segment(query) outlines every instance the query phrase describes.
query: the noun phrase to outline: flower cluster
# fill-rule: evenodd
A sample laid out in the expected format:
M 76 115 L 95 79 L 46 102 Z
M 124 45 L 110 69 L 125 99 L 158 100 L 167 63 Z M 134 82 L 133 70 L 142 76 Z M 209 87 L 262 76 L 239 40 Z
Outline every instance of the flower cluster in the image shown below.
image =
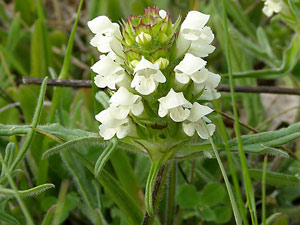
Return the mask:
M 284 6 L 283 0 L 265 0 L 263 10 L 262 10 L 265 15 L 269 17 L 270 17 L 275 13 L 279 13 L 282 9 Z
M 96 74 L 94 81 L 99 88 L 108 88 L 108 93 L 112 95 L 109 101 L 110 106 L 97 115 L 96 119 L 101 122 L 100 128 L 100 135 L 107 141 L 115 136 L 120 139 L 127 137 L 139 140 L 145 146 L 160 142 L 164 142 L 168 139 L 172 140 L 170 146 L 181 139 L 189 139 L 197 133 L 200 138 L 207 139 L 214 133 L 215 125 L 207 117 L 213 110 L 205 105 L 208 101 L 221 97 L 216 88 L 220 81 L 220 76 L 209 71 L 206 67 L 207 62 L 203 58 L 207 56 L 214 51 L 215 47 L 211 45 L 214 38 L 213 31 L 206 25 L 210 16 L 196 11 L 190 11 L 183 22 L 179 19 L 173 24 L 167 12 L 154 7 L 150 7 L 144 10 L 144 14 L 140 16 L 131 15 L 121 23 L 121 31 L 119 24 L 113 23 L 105 16 L 100 16 L 88 22 L 89 29 L 95 34 L 90 43 L 101 52 L 100 60 L 94 64 L 91 68 Z

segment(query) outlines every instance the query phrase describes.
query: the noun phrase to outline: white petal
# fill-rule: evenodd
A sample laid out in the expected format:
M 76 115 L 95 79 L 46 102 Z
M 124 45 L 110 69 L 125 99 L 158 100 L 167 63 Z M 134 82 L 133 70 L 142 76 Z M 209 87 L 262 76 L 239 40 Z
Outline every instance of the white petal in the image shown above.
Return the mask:
M 154 80 L 160 83 L 165 83 L 166 81 L 166 79 L 162 72 L 159 70 L 158 69 L 157 73 L 156 73 L 153 75 L 152 76 Z
M 193 136 L 195 133 L 195 128 L 193 123 L 187 123 L 185 122 L 182 124 L 183 130 L 188 136 Z
M 163 106 L 165 105 L 161 103 L 159 106 L 158 115 L 161 117 L 165 117 L 168 113 L 168 109 Z
M 142 101 L 138 101 L 138 103 L 134 104 L 132 108 L 132 111 L 133 115 L 137 116 L 141 115 L 144 109 L 144 107 Z
M 132 106 L 137 100 L 141 98 L 141 97 L 130 92 L 125 88 L 124 87 L 120 87 L 116 93 L 110 98 L 109 102 L 113 104 L 112 105 L 116 106 L 120 105 L 127 106 Z
M 128 123 L 121 126 L 117 129 L 117 133 L 116 134 L 119 139 L 121 139 L 127 136 L 130 131 L 130 126 L 128 122 L 126 122 Z
M 155 64 L 152 63 L 143 57 L 142 58 L 136 66 L 134 70 L 134 73 L 139 72 L 137 71 L 148 69 L 159 70 L 159 65 Z
M 107 56 L 102 56 L 100 60 L 95 63 L 91 68 L 95 73 L 100 74 L 105 76 L 117 73 L 119 71 L 124 71 L 124 70 L 119 64 L 115 62 L 110 58 Z
M 139 83 L 135 88 L 140 94 L 144 95 L 148 95 L 154 92 L 156 88 L 156 84 L 154 80 L 150 78 L 143 77 L 143 79 L 141 79 Z
M 130 111 L 130 108 L 125 106 L 113 107 L 111 105 L 110 109 L 111 107 L 111 116 L 115 118 L 116 119 L 121 120 L 125 119 L 128 115 Z
M 207 80 L 208 76 L 208 73 L 204 73 L 200 71 L 198 71 L 194 73 L 190 76 L 192 80 L 196 83 L 202 83 Z
M 97 47 L 98 51 L 103 52 L 101 53 L 106 53 L 110 51 L 111 51 L 110 43 L 113 39 L 114 38 L 110 36 L 106 36 L 102 34 L 97 34 L 90 42 L 91 45 L 95 47 Z
M 89 20 L 87 24 L 90 29 L 94 34 L 103 33 L 113 33 L 116 28 L 113 24 L 108 17 L 104 16 L 99 16 L 95 18 L 94 19 L 90 21 Z
M 187 84 L 190 80 L 190 78 L 187 74 L 183 73 L 175 73 L 175 77 L 178 82 L 182 84 Z
M 187 74 L 192 74 L 201 69 L 206 65 L 206 61 L 189 53 L 186 53 L 182 61 L 175 67 L 175 72 L 178 71 L 176 72 L 180 71 Z
M 100 125 L 99 127 L 100 133 L 99 131 L 100 135 L 105 139 L 103 140 L 109 140 L 115 135 L 116 131 L 114 128 L 110 128 L 103 125 Z
M 184 109 L 183 107 L 179 106 L 180 107 L 173 108 L 169 110 L 170 112 L 170 116 L 173 121 L 177 122 L 181 122 L 185 120 L 189 117 L 190 113 L 190 110 L 188 109 Z
M 209 19 L 210 16 L 197 11 L 190 11 L 183 22 L 181 26 L 181 31 L 185 39 L 190 40 L 197 40 L 200 32 Z
M 167 14 L 165 10 L 161 10 L 159 11 L 159 15 L 163 20 L 165 18 Z
M 195 102 L 193 105 L 193 106 L 190 111 L 190 115 L 188 119 L 190 121 L 194 122 L 198 121 L 198 120 L 206 115 L 210 114 L 213 110 L 207 106 L 200 105 L 198 102 Z
M 211 45 L 207 44 L 198 44 L 192 43 L 190 48 L 188 52 L 198 57 L 206 57 L 210 54 L 215 50 L 215 47 Z
M 164 108 L 169 109 L 175 108 L 179 106 L 184 106 L 190 108 L 192 107 L 192 104 L 188 101 L 185 98 L 182 92 L 176 93 L 172 88 L 167 95 L 168 96 L 163 97 L 159 99 L 158 98 L 159 103 L 164 105 Z
M 199 121 L 201 122 L 197 123 L 197 126 L 195 127 L 198 134 L 202 139 L 208 139 L 210 135 L 211 136 L 212 136 L 215 130 L 215 125 L 213 124 L 209 124 L 205 125 L 203 121 Z
M 182 32 L 180 30 L 179 35 L 176 41 L 176 58 L 180 58 L 181 56 L 187 52 L 191 45 L 191 41 L 190 40 L 186 40 L 183 36 Z

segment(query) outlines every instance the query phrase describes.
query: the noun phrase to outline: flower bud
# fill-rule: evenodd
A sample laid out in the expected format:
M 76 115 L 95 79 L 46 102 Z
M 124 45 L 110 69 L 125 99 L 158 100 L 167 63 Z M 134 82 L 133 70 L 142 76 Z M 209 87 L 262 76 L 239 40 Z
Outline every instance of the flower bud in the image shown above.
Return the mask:
M 149 44 L 151 42 L 152 38 L 150 34 L 143 32 L 141 32 L 135 39 L 137 43 L 143 46 L 145 46 Z
M 160 58 L 155 61 L 154 64 L 158 64 L 160 69 L 162 70 L 166 68 L 169 64 L 169 60 L 165 58 L 160 57 Z

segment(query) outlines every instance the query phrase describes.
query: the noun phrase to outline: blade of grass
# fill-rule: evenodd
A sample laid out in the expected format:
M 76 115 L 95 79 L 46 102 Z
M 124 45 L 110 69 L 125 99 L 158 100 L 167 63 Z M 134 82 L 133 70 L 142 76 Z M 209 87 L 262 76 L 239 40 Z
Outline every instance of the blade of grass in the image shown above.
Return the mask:
M 50 225 L 52 221 L 54 211 L 56 207 L 56 205 L 52 205 L 54 206 L 51 206 L 44 218 L 41 224 L 42 225 Z
M 141 210 L 136 203 L 131 197 L 124 189 L 115 178 L 114 178 L 104 169 L 101 176 L 97 176 L 96 178 L 99 183 L 103 186 L 105 191 L 112 199 L 116 204 L 124 213 L 128 218 L 132 225 L 138 225 L 142 222 L 143 214 Z M 74 151 L 75 156 L 87 167 L 89 171 L 93 174 L 94 170 L 94 167 L 90 161 L 85 158 L 79 151 Z
M 211 136 L 209 136 L 209 140 L 211 144 L 215 155 L 221 171 L 227 190 L 230 200 L 233 212 L 235 219 L 236 224 L 238 225 L 242 225 L 242 221 L 233 193 L 231 186 L 231 185 L 227 176 L 225 169 L 221 160 L 214 142 Z M 207 127 L 205 124 L 206 131 L 209 135 L 209 132 Z M 206 124 L 206 123 L 203 119 L 203 123 Z
M 222 0 L 223 21 L 224 25 L 225 35 L 226 57 L 228 70 L 229 78 L 231 93 L 231 98 L 232 102 L 235 121 L 235 132 L 238 142 L 240 157 L 243 172 L 244 184 L 245 182 L 246 195 L 249 207 L 252 223 L 253 225 L 257 225 L 258 224 L 256 212 L 256 208 L 254 194 L 252 184 L 249 173 L 248 164 L 247 166 L 247 161 L 243 147 L 240 130 L 240 126 L 239 121 L 237 109 L 235 98 L 234 87 L 234 83 L 232 73 L 230 49 L 229 34 L 227 17 L 225 0 Z
M 235 168 L 232 154 L 231 153 L 229 145 L 228 146 L 229 139 L 223 119 L 221 114 L 219 114 L 218 123 L 218 127 L 220 131 L 222 140 L 224 142 L 226 154 L 228 161 L 230 171 L 234 186 L 235 192 L 237 199 L 239 209 L 244 225 L 248 225 L 247 214 L 246 210 L 244 206 L 244 203 L 241 190 Z M 220 112 L 220 102 L 221 101 L 217 100 L 214 103 L 214 108 L 218 111 L 216 112 Z
M 77 25 L 78 23 L 81 10 L 84 0 L 81 0 L 78 7 L 77 14 L 71 33 L 67 46 L 65 56 L 63 63 L 63 65 L 58 78 L 59 79 L 65 80 L 67 77 L 70 65 L 71 57 L 74 43 L 76 28 L 77 30 Z M 55 116 L 56 111 L 60 101 L 61 91 L 62 93 L 62 89 L 61 87 L 57 87 L 54 92 L 52 101 L 52 105 L 48 118 L 47 122 L 52 122 Z
M 39 21 L 39 25 L 41 30 L 42 38 L 42 45 L 41 47 L 44 53 L 43 55 L 45 62 L 46 73 L 48 76 L 48 69 L 51 64 L 50 63 L 51 53 L 50 49 L 50 45 L 48 37 L 47 28 L 46 28 L 44 12 L 43 11 L 42 0 L 38 0 L 37 3 L 37 10 Z
M 262 185 L 262 225 L 266 225 L 266 176 L 267 166 L 268 156 L 267 153 L 264 157 L 263 168 Z
M 2 163 L 4 171 L 5 171 L 7 178 L 10 184 L 14 191 L 15 196 L 25 217 L 28 224 L 30 225 L 34 225 L 34 222 L 25 204 L 21 198 L 16 185 L 10 174 L 9 170 L 6 166 L 5 162 L 4 162 L 2 154 L 0 152 L 0 162 Z
M 66 197 L 69 185 L 69 181 L 65 180 L 63 180 L 61 184 L 61 185 L 58 198 L 57 204 L 54 212 L 52 225 L 59 225 L 61 221 L 60 220 L 63 213 L 63 209 L 66 199 Z

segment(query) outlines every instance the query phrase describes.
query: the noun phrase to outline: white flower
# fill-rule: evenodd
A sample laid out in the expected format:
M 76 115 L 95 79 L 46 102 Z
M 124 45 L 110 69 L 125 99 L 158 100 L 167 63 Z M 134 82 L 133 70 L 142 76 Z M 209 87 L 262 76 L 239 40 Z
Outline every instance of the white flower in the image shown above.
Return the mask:
M 187 15 L 181 26 L 181 30 L 180 30 L 183 36 L 186 40 L 190 40 L 193 41 L 198 40 L 203 28 L 208 21 L 210 17 L 210 16 L 197 11 L 190 11 Z
M 124 80 L 126 76 L 126 72 L 125 71 L 119 64 L 113 61 L 110 57 L 103 55 L 99 61 L 94 64 L 91 68 L 94 72 L 98 74 L 95 78 L 95 83 L 98 87 L 103 88 L 108 87 L 111 89 L 116 89 L 116 84 Z
M 122 37 L 118 23 L 112 23 L 107 16 L 99 16 L 88 22 L 88 26 L 93 33 L 96 34 L 94 38 L 90 41 L 90 44 L 95 47 L 97 47 L 98 50 L 103 53 L 107 53 L 112 51 L 116 54 L 122 57 L 124 56 L 122 44 L 118 41 L 122 39 Z
M 163 97 L 157 100 L 160 102 L 158 114 L 160 117 L 164 117 L 168 114 L 170 114 L 171 119 L 176 122 L 181 122 L 185 120 L 189 117 L 190 113 L 189 109 L 187 109 L 192 107 L 192 104 L 187 100 L 185 98 L 182 92 L 178 93 L 176 93 L 172 88 L 167 95 L 168 96 Z
M 206 65 L 206 61 L 189 53 L 186 53 L 182 61 L 176 66 L 174 70 L 175 72 L 175 77 L 178 82 L 183 84 L 187 84 L 190 80 L 191 79 L 196 83 L 200 83 L 204 82 L 207 78 L 207 73 L 201 73 L 200 70 Z
M 201 57 L 206 57 L 210 54 L 215 50 L 215 47 L 209 44 L 214 40 L 214 35 L 212 32 L 211 28 L 206 26 L 206 27 L 203 28 L 198 40 L 194 41 L 191 42 L 191 45 L 188 51 L 190 53 L 196 56 Z
M 112 138 L 115 134 L 119 139 L 126 137 L 129 133 L 131 129 L 132 125 L 130 122 L 131 121 L 127 118 L 123 119 L 117 119 L 115 118 L 113 113 L 114 113 L 111 107 L 109 107 L 109 108 L 102 111 L 95 117 L 98 121 L 102 123 L 99 127 L 100 133 L 99 131 L 100 135 L 105 139 L 103 140 L 108 140 Z
M 112 116 L 118 119 L 125 119 L 131 111 L 132 115 L 138 116 L 142 113 L 144 109 L 141 96 L 135 95 L 130 92 L 125 88 L 124 87 L 120 87 L 116 93 L 111 97 L 109 101 L 112 104 L 110 105 Z
M 196 11 L 190 11 L 186 17 L 182 24 L 176 44 L 177 50 L 177 57 L 182 56 L 187 51 L 192 54 L 199 57 L 205 57 L 209 54 L 213 52 L 215 48 L 214 46 L 210 45 L 214 38 L 214 35 L 209 27 L 205 26 L 210 16 Z
M 190 115 L 184 123 L 182 124 L 184 132 L 189 136 L 193 136 L 194 135 L 196 131 L 199 136 L 203 139 L 208 139 L 210 135 L 211 136 L 212 136 L 215 130 L 215 125 L 210 123 L 211 122 L 208 118 L 204 117 L 209 114 L 213 111 L 212 109 L 206 106 L 200 105 L 199 103 L 195 102 L 192 107 L 190 111 Z M 210 124 L 206 124 L 207 121 Z
M 217 99 L 220 97 L 220 93 L 217 92 L 216 88 L 218 85 L 221 79 L 220 75 L 216 74 L 213 73 L 204 68 L 200 72 L 204 74 L 206 74 L 207 78 L 203 83 L 199 84 L 194 84 L 194 89 L 193 94 L 196 95 L 201 92 L 202 92 L 201 97 L 200 95 L 199 100 L 212 100 Z
M 164 10 L 159 10 L 159 16 L 163 19 L 167 16 L 167 12 Z
M 159 70 L 159 66 L 158 64 L 154 64 L 142 57 L 140 61 L 136 66 L 134 70 L 134 78 L 131 83 L 131 87 L 136 89 L 139 93 L 143 95 L 147 95 L 155 91 L 155 90 L 158 85 L 158 83 L 162 83 L 166 82 L 166 79 L 162 72 Z
M 273 15 L 274 11 L 276 13 L 278 13 L 282 10 L 283 6 L 283 4 L 282 0 L 266 0 L 264 4 L 264 6 L 262 10 L 265 15 L 269 17 Z

